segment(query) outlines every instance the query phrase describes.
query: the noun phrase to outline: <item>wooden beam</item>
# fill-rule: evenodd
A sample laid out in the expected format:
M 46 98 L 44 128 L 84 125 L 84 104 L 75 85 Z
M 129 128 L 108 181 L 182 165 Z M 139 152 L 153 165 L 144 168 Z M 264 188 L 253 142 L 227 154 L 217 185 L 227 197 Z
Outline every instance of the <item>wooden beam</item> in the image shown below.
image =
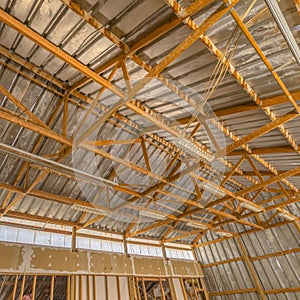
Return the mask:
M 55 275 L 51 275 L 51 279 L 50 292 L 50 300 L 54 300 L 54 296 L 55 284 Z
M 195 248 L 202 247 L 212 244 L 218 243 L 228 239 L 234 238 L 235 236 L 231 237 L 224 237 L 216 239 L 206 242 L 201 243 L 199 244 L 195 244 L 193 245 Z M 282 226 L 292 222 L 288 221 L 281 221 L 283 222 L 276 223 L 271 225 L 264 229 L 269 229 Z M 257 232 L 260 230 L 258 229 L 250 229 L 252 230 L 247 230 L 239 233 L 239 236 L 246 235 Z
M 209 292 L 209 295 L 212 296 L 216 297 L 216 296 L 240 294 L 249 293 L 255 292 L 257 290 L 254 288 L 246 288 L 248 289 L 232 290 L 216 292 Z M 270 294 L 291 293 L 295 293 L 300 291 L 300 287 L 292 287 L 290 288 L 275 289 L 269 290 L 264 290 L 265 295 Z
M 298 13 L 300 14 L 300 0 L 294 0 Z
M 18 125 L 29 129 L 55 140 L 55 141 L 63 143 L 67 146 L 71 147 L 73 146 L 72 141 L 64 137 L 45 128 L 43 128 L 27 121 L 10 113 L 0 110 L 0 118 L 1 118 L 14 123 Z M 147 175 L 155 179 L 165 182 L 164 178 L 137 165 L 133 163 L 129 162 L 102 150 L 97 148 L 95 148 L 86 143 L 81 143 L 81 147 L 89 151 L 91 151 L 97 154 L 121 164 L 128 166 L 137 171 Z M 120 187 L 123 191 L 125 189 Z M 114 186 L 119 189 L 116 185 Z
M 37 275 L 33 275 L 32 291 L 31 294 L 31 300 L 35 300 L 36 287 Z
M 274 257 L 282 256 L 296 253 L 300 252 L 300 248 L 295 248 L 291 249 L 277 252 L 269 253 L 271 254 L 266 254 L 258 256 L 252 257 L 248 256 L 251 261 L 254 261 L 266 259 Z M 213 263 L 203 264 L 200 266 L 203 268 L 208 268 L 221 265 L 224 264 L 229 264 L 235 262 L 244 260 L 243 259 L 243 257 L 237 257 L 233 258 L 219 261 Z
M 243 257 L 236 257 L 234 258 L 228 259 L 220 261 L 214 262 L 215 263 L 202 264 L 201 267 L 204 268 L 210 268 L 216 266 L 218 266 L 224 264 L 229 264 L 235 262 L 242 261 L 243 259 Z
M 217 122 L 214 121 L 216 120 L 212 120 L 213 124 L 218 128 L 227 136 L 235 142 L 240 140 L 239 139 L 232 131 L 231 131 L 227 128 L 224 127 L 221 123 Z M 278 173 L 278 171 L 268 162 L 256 154 L 257 155 L 253 155 L 253 156 L 261 165 L 269 170 L 274 174 L 277 175 Z M 283 182 L 292 190 L 296 192 L 298 192 L 298 189 L 290 182 L 286 179 L 282 179 Z M 242 149 L 243 148 L 249 153 L 251 153 L 251 148 L 247 145 L 242 145 Z M 249 181 L 254 183 L 253 178 L 246 177 Z
M 233 290 L 224 291 L 216 292 L 209 292 L 209 294 L 212 298 L 213 297 L 224 295 L 232 295 L 237 294 L 250 293 L 257 292 L 257 289 L 255 288 L 245 288 L 247 289 Z
M 259 255 L 261 256 L 250 257 L 250 260 L 253 261 L 266 259 L 274 257 L 282 256 L 296 253 L 300 252 L 300 248 L 294 248 L 290 249 L 277 252 L 274 252 L 269 254 Z
M 210 3 L 214 1 L 211 0 L 197 0 L 195 1 L 183 11 L 182 17 L 185 18 L 189 16 L 191 16 L 196 13 L 200 11 L 210 4 Z
M 251 148 L 251 154 L 269 154 L 288 153 L 296 153 L 294 149 L 290 146 L 280 146 L 276 147 L 269 147 L 255 148 Z M 227 156 L 237 156 L 249 154 L 248 153 L 246 150 L 234 150 L 227 154 Z
M 291 94 L 286 86 L 267 58 L 266 56 L 257 43 L 251 34 L 249 30 L 237 13 L 234 8 L 230 11 L 230 13 L 233 18 L 253 47 L 264 63 L 265 65 L 271 73 L 283 91 L 284 93 L 288 98 L 290 102 L 298 113 L 300 113 L 300 108 L 296 102 L 292 94 Z M 225 3 L 231 3 L 227 0 L 224 0 Z
M 62 60 L 88 77 L 92 79 L 99 84 L 107 88 L 120 97 L 123 98 L 125 97 L 124 93 L 105 79 L 74 58 L 52 43 L 44 38 L 40 35 L 7 13 L 2 9 L 0 9 L 0 20 L 15 30 L 31 40 L 43 48 Z
M 220 157 L 226 155 L 237 148 L 248 143 L 253 140 L 267 133 L 285 123 L 299 116 L 299 114 L 295 112 L 292 111 L 261 127 L 255 130 L 251 133 L 246 136 L 241 138 L 237 141 L 223 149 L 219 151 L 216 155 L 216 157 Z
M 129 48 L 129 46 L 108 30 L 96 19 L 78 5 L 75 1 L 69 0 L 60 0 L 76 13 L 83 19 L 92 26 L 113 42 L 117 46 L 124 51 L 124 52 L 119 55 L 95 70 L 96 73 L 100 73 L 105 71 L 121 59 L 121 60 L 128 56 L 133 56 L 135 52 L 146 46 L 163 35 L 171 30 L 180 24 L 183 20 L 190 15 L 185 14 L 184 18 L 177 19 L 172 19 L 141 39 L 135 44 Z M 70 88 L 72 90 L 76 89 L 88 82 L 89 78 L 84 78 Z M 205 6 L 204 2 L 202 6 L 200 3 L 198 5 L 190 9 L 188 13 L 194 14 L 200 9 Z
M 63 226 L 69 226 L 71 227 L 79 225 L 75 223 L 74 222 L 56 219 L 46 217 L 37 215 L 27 214 L 29 213 L 24 213 L 13 211 L 8 211 L 6 214 L 6 216 L 19 219 L 28 220 L 46 223 L 62 225 Z M 0 214 L 3 213 L 4 209 L 0 209 Z
M 14 104 L 18 108 L 25 114 L 30 117 L 32 121 L 36 123 L 36 124 L 48 129 L 50 129 L 49 127 L 27 108 L 26 108 L 24 104 L 15 97 L 1 85 L 0 86 L 0 92 Z
M 32 69 L 32 66 L 27 66 L 31 68 L 29 69 Z M 25 63 L 26 63 L 26 62 L 25 61 Z M 162 142 L 163 142 L 163 141 L 162 140 Z
M 277 289 L 268 290 L 264 291 L 266 295 L 267 294 L 272 294 L 289 293 L 298 293 L 300 292 L 300 288 L 299 286 L 297 287 L 293 287 Z
M 256 175 L 262 183 L 263 179 L 263 178 L 261 174 L 260 173 L 260 172 L 254 163 L 251 159 L 251 158 L 248 154 L 247 159 L 250 165 L 254 171 Z
M 288 177 L 296 175 L 300 173 L 300 167 L 298 167 L 283 173 L 276 175 L 260 183 L 244 189 L 235 193 L 235 195 L 236 197 L 258 190 L 267 186 L 278 181 Z M 230 197 L 226 196 L 227 197 L 210 202 L 207 206 L 209 207 L 222 203 L 222 202 L 230 199 Z
M 145 139 L 141 138 L 141 143 L 143 155 L 146 166 L 146 168 L 150 171 L 151 171 L 151 167 L 149 157 L 147 151 L 146 145 L 144 140 Z
M 74 226 L 72 228 L 72 235 L 71 250 L 72 252 L 76 252 L 77 250 L 77 228 L 78 227 Z
M 205 31 L 206 31 L 214 24 L 232 8 L 240 0 L 234 0 L 228 5 L 221 5 L 193 32 L 164 58 L 142 79 L 138 83 L 134 85 L 127 98 L 130 99 L 135 95 L 148 83 L 155 77 L 156 77 L 169 65 L 181 54 L 187 49 L 193 45 Z
M 289 102 L 289 98 L 284 94 L 282 94 L 280 95 L 268 98 L 262 99 L 262 106 L 265 107 L 271 106 L 278 105 Z M 296 90 L 298 91 L 291 92 L 292 97 L 296 99 L 300 99 L 300 90 Z
M 226 68 L 228 72 L 232 74 L 232 75 L 248 94 L 252 98 L 254 102 L 258 107 L 262 107 L 262 109 L 267 116 L 273 121 L 277 117 L 268 108 L 263 106 L 263 103 L 256 92 L 255 92 L 251 86 L 245 79 L 238 71 L 231 62 L 216 46 L 204 33 L 200 38 L 201 40 L 207 47 L 223 64 Z M 283 125 L 278 128 L 282 133 L 286 139 L 299 154 L 300 154 L 297 144 L 295 140 L 290 134 L 286 128 Z M 183 12 L 183 10 L 178 2 L 174 0 L 165 0 L 172 8 L 175 13 L 179 18 Z M 190 17 L 185 20 L 186 25 L 192 30 L 195 31 L 198 26 Z M 287 101 L 290 101 L 289 97 L 287 97 Z M 227 3 L 230 1 L 224 1 Z M 294 97 L 295 99 L 300 97 Z
M 200 119 L 203 120 L 212 119 L 217 117 L 219 118 L 231 115 L 238 114 L 245 112 L 246 113 L 250 111 L 257 110 L 271 106 L 278 105 L 289 102 L 289 100 L 286 95 L 280 95 L 261 100 L 262 105 L 249 104 L 243 105 L 239 105 L 231 107 L 214 110 L 214 112 L 205 117 L 201 117 Z M 190 117 L 187 117 L 176 120 L 177 125 L 179 123 L 183 125 L 188 123 L 190 121 Z M 293 98 L 299 99 L 300 97 L 300 91 L 296 91 L 298 92 L 294 92 L 290 93 L 295 97 Z M 171 126 L 175 126 L 175 122 L 174 125 L 171 122 Z

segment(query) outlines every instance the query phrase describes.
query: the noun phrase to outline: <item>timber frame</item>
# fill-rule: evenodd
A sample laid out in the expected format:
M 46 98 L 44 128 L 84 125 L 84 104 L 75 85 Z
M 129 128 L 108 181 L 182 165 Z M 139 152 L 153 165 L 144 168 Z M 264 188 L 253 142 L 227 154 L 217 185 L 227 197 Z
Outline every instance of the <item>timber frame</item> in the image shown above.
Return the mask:
M 282 72 L 285 66 L 275 66 L 273 56 L 267 55 L 251 28 L 259 19 L 247 17 L 255 4 L 245 7 L 238 0 L 226 1 L 196 1 L 188 7 L 182 7 L 176 0 L 164 0 L 164 8 L 173 16 L 127 42 L 115 28 L 103 23 L 87 1 L 61 0 L 61 19 L 66 13 L 110 45 L 112 53 L 101 63 L 93 64 L 62 49 L 62 44 L 52 42 L 46 33 L 42 34 L 30 27 L 32 15 L 27 21 L 16 18 L 9 7 L 0 10 L 1 31 L 10 30 L 17 36 L 16 45 L 26 38 L 32 45 L 34 53 L 42 51 L 73 74 L 69 79 L 64 80 L 16 50 L 17 46 L 10 48 L 4 44 L 0 46 L 1 81 L 0 90 L 1 99 L 0 116 L 2 127 L 31 133 L 34 137 L 31 148 L 21 148 L 3 138 L 0 144 L 0 152 L 3 158 L 2 170 L 8 158 L 19 162 L 16 172 L 0 181 L 1 197 L 0 218 L 9 217 L 12 225 L 15 218 L 72 227 L 74 237 L 77 229 L 84 228 L 122 234 L 125 239 L 136 237 L 159 240 L 162 246 L 166 243 L 188 243 L 195 249 L 231 238 L 236 239 L 241 246 L 243 256 L 232 259 L 245 261 L 256 282 L 256 287 L 251 290 L 223 292 L 224 295 L 257 291 L 262 299 L 266 299 L 265 295 L 280 292 L 275 290 L 264 291 L 257 280 L 251 264 L 257 258 L 249 257 L 242 245 L 240 236 L 270 229 L 291 223 L 299 228 L 297 211 L 300 194 L 299 102 L 300 90 L 293 87 Z M 210 112 L 200 109 L 193 97 L 179 81 L 185 77 L 183 68 L 180 75 L 172 76 L 172 68 L 180 67 L 180 57 L 192 49 L 197 42 L 203 48 L 202 52 L 222 70 L 225 82 L 219 85 L 217 94 L 207 100 L 213 106 L 222 96 L 222 90 L 227 84 L 249 100 L 242 102 L 234 101 L 234 91 L 229 95 L 237 105 L 219 104 Z M 213 42 L 213 33 L 229 18 L 256 58 L 249 63 L 258 64 L 278 88 L 274 94 L 265 95 L 255 79 L 248 79 L 241 66 L 232 59 L 233 53 L 228 53 Z M 161 89 L 170 93 L 188 109 L 174 120 L 161 104 L 156 107 L 142 99 L 151 89 L 151 83 Z M 51 191 L 46 185 L 52 176 L 71 185 L 86 185 L 96 190 L 93 199 Z M 201 147 L 207 154 L 213 154 L 215 163 L 202 162 L 186 156 L 174 140 L 180 137 L 184 128 L 188 128 L 185 138 Z M 93 157 L 109 171 L 96 175 L 72 165 L 70 161 L 76 149 Z M 46 118 L 36 111 L 24 100 L 30 87 L 41 90 L 41 97 L 36 101 L 43 101 L 43 94 L 52 94 L 51 108 Z M 162 40 L 173 34 L 177 29 L 188 33 L 168 50 L 159 54 L 159 59 L 149 57 Z M 137 186 L 134 182 L 124 183 L 118 176 L 118 168 L 141 178 L 146 178 L 147 185 Z M 16 93 L 13 82 L 9 86 L 3 77 L 5 72 L 26 83 L 23 92 Z M 53 206 L 53 213 L 38 213 L 34 208 L 34 202 L 28 205 L 33 198 Z M 125 228 L 122 222 L 111 230 L 106 215 L 128 217 Z M 75 204 L 86 209 L 68 217 L 55 217 L 60 209 L 69 212 Z M 117 133 L 101 139 L 87 139 L 99 129 Z M 71 130 L 75 121 L 75 109 L 84 113 L 76 132 Z M 164 161 L 163 170 L 158 170 L 153 153 L 159 152 Z M 201 240 L 207 232 L 224 235 L 211 241 Z M 141 224 L 138 218 L 143 212 L 153 215 Z M 219 197 L 205 189 L 210 185 L 223 194 Z M 89 209 L 105 210 L 103 215 L 88 213 Z M 219 76 L 211 71 L 201 81 L 208 83 L 211 75 Z M 44 143 L 49 143 L 49 152 L 40 153 Z M 122 154 L 110 150 L 120 146 L 126 149 Z M 98 201 L 103 195 L 107 192 L 112 198 Z M 203 228 L 189 227 L 190 222 L 198 223 Z M 139 80 L 134 79 L 135 72 L 142 74 Z M 186 180 L 191 184 L 187 188 L 181 184 Z M 114 194 L 124 202 L 113 201 Z M 91 86 L 95 88 L 93 92 L 84 92 Z M 135 160 L 131 152 L 141 155 Z M 226 259 L 215 264 L 230 263 Z M 223 294 L 215 291 L 211 296 Z M 94 120 L 88 127 L 87 120 Z M 264 19 L 264 8 L 260 16 Z M 195 115 L 185 112 L 196 111 Z M 217 168 L 225 169 L 222 174 Z M 187 76 L 193 76 L 194 69 Z M 154 219 L 153 214 L 162 217 Z M 241 129 L 237 124 L 241 119 Z M 283 218 L 286 213 L 290 219 Z M 290 251 L 299 252 L 298 248 Z M 213 264 L 202 266 L 208 268 Z M 278 157 L 284 158 L 282 163 Z
M 122 127 L 126 124 L 138 130 L 139 126 L 117 112 L 124 105 L 137 114 L 142 116 L 157 127 L 177 135 L 176 125 L 170 126 L 153 111 L 134 99 L 135 95 L 151 80 L 154 76 L 171 89 L 176 87 L 160 74 L 184 51 L 190 47 L 199 38 L 205 45 L 223 64 L 253 99 L 254 104 L 215 110 L 213 115 L 204 116 L 201 120 L 209 133 L 207 125 L 210 121 L 234 142 L 223 149 L 218 149 L 214 159 L 220 159 L 228 169 L 221 186 L 226 196 L 211 202 L 203 207 L 195 200 L 181 199 L 191 208 L 181 215 L 169 215 L 167 220 L 157 222 L 143 229 L 133 232 L 127 231 L 128 236 L 143 234 L 160 226 L 181 222 L 189 222 L 191 216 L 201 210 L 216 216 L 218 221 L 208 225 L 211 231 L 225 223 L 236 222 L 261 230 L 275 226 L 259 220 L 259 213 L 250 212 L 243 214 L 241 208 L 232 206 L 232 202 L 235 198 L 242 202 L 251 202 L 255 199 L 249 199 L 250 192 L 257 191 L 256 199 L 262 191 L 276 191 L 277 195 L 256 203 L 265 211 L 281 212 L 287 205 L 298 201 L 298 189 L 287 179 L 291 176 L 297 176 L 300 172 L 300 167 L 280 172 L 260 156 L 269 153 L 299 153 L 299 146 L 283 125 L 299 116 L 299 108 L 295 100 L 299 96 L 300 91 L 289 92 L 245 26 L 233 7 L 239 1 L 234 1 L 229 5 L 222 4 L 210 17 L 198 27 L 191 17 L 206 6 L 200 0 L 184 10 L 176 1 L 165 1 L 178 17 L 156 29 L 130 47 L 110 31 L 74 1 L 64 0 L 66 7 L 74 12 L 122 50 L 120 54 L 94 71 L 89 68 L 7 13 L 1 9 L 1 21 L 82 73 L 85 77 L 71 87 L 18 55 L 1 46 L 1 55 L 22 66 L 23 70 L 30 70 L 35 76 L 19 70 L 10 63 L 1 62 L 2 66 L 55 94 L 62 99 L 47 124 L 25 108 L 22 102 L 4 87 L 0 87 L 1 94 L 16 105 L 25 115 L 17 116 L 11 111 L 1 108 L 0 117 L 4 120 L 33 131 L 40 135 L 32 152 L 37 149 L 43 138 L 49 138 L 61 144 L 63 152 L 44 158 L 42 163 L 36 155 L 23 152 L 19 154 L 17 149 L 0 144 L 1 153 L 12 155 L 24 159 L 24 164 L 13 184 L 1 183 L 1 188 L 7 190 L 8 194 L 2 204 L 2 216 L 22 215 L 12 209 L 26 194 L 69 205 L 78 204 L 90 207 L 88 202 L 45 192 L 34 188 L 52 171 L 60 176 L 73 177 L 68 170 L 64 170 L 64 166 L 59 164 L 57 168 L 51 164 L 52 156 L 58 164 L 65 157 L 70 154 L 70 149 L 73 145 L 72 137 L 68 135 L 68 103 L 79 105 L 84 109 L 89 103 L 89 114 L 96 107 L 107 112 L 92 126 L 96 127 L 106 122 Z M 204 33 L 229 10 L 234 19 L 282 88 L 284 93 L 279 96 L 261 100 L 248 83 L 223 54 Z M 191 176 L 195 185 L 195 199 L 201 195 L 201 189 L 196 181 L 206 180 L 194 172 L 200 167 L 210 168 L 202 164 L 188 167 L 180 174 L 173 170 L 173 176 L 160 176 L 152 170 L 146 143 L 159 147 L 174 159 L 167 168 L 171 168 L 181 161 L 178 148 L 154 133 L 148 128 L 140 140 L 102 140 L 93 145 L 98 146 L 141 143 L 146 169 L 130 162 L 131 168 L 161 182 L 140 193 L 131 188 L 125 188 L 109 180 L 106 182 L 114 189 L 133 196 L 128 202 L 132 203 L 154 192 L 156 197 L 165 195 L 179 199 L 172 193 L 164 190 L 170 183 L 183 176 Z M 152 68 L 135 53 L 178 26 L 182 21 L 192 30 L 191 34 L 156 66 Z M 270 122 L 243 137 L 237 137 L 230 130 L 219 123 L 217 117 L 233 116 L 237 113 L 261 109 L 270 118 Z M 125 100 L 125 94 L 111 82 L 116 71 L 121 68 L 125 79 L 130 80 L 126 65 L 128 60 L 132 60 L 147 72 L 146 78 L 134 86 L 128 86 L 129 94 Z M 97 82 L 103 87 L 98 97 L 107 89 L 120 98 L 120 103 L 109 110 L 78 90 L 82 86 L 91 80 Z M 250 148 L 248 143 L 278 127 L 290 146 L 262 148 Z M 112 155 L 83 141 L 93 130 L 92 128 L 80 138 L 79 146 L 98 155 L 108 158 L 119 164 L 127 164 L 123 159 Z M 18 187 L 18 182 L 29 167 L 43 170 L 29 187 Z M 290 103 L 293 110 L 280 117 L 276 117 L 270 108 L 273 104 Z M 53 120 L 59 113 L 63 114 L 62 133 L 55 132 L 51 127 Z M 72 226 L 81 227 L 90 226 L 103 217 L 99 216 L 82 222 L 73 222 Z M 233 179 L 233 175 L 242 176 L 253 184 L 249 188 L 238 182 L 238 176 Z M 229 181 L 239 189 L 236 193 L 230 191 L 223 186 Z M 193 105 L 192 100 L 177 88 L 177 92 L 184 100 Z M 280 198 L 288 197 L 287 201 L 279 202 L 269 207 L 267 203 Z M 242 157 L 236 166 L 230 162 L 230 156 Z M 243 171 L 242 165 L 247 160 L 253 171 Z M 177 119 L 177 124 L 182 125 L 189 123 L 189 118 Z M 168 239 L 165 235 L 164 241 L 180 240 L 185 234 Z M 112 68 L 112 73 L 105 79 L 101 74 Z M 257 223 L 247 221 L 248 216 L 256 216 Z M 52 81 L 52 86 L 44 85 L 42 79 Z M 270 171 L 260 171 L 259 163 Z M 279 184 L 277 189 L 268 187 L 274 183 Z M 213 207 L 219 204 L 223 205 L 223 209 Z M 62 223 L 54 218 L 50 222 Z M 27 217 L 34 220 L 36 216 L 32 215 Z M 86 175 L 85 180 L 93 180 Z M 16 194 L 14 201 L 9 199 Z M 193 230 L 196 234 L 202 230 Z M 245 150 L 235 150 L 241 147 Z M 265 176 L 270 177 L 266 181 Z

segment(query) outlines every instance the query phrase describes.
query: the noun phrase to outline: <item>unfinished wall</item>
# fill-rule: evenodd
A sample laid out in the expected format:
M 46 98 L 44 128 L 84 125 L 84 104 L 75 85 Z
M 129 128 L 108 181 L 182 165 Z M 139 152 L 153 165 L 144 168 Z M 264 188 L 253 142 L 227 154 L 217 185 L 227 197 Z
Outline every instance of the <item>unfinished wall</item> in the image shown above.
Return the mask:
M 199 264 L 195 261 L 179 260 L 167 260 L 160 258 L 129 256 L 122 254 L 93 252 L 85 251 L 73 252 L 69 250 L 8 243 L 0 243 L 0 251 L 2 258 L 0 262 L 0 280 L 1 284 L 0 299 L 21 299 L 22 295 L 31 295 L 31 299 L 43 299 L 48 296 L 52 299 L 62 299 L 74 300 L 105 299 L 109 300 L 152 299 L 176 300 L 199 299 L 207 299 L 207 292 L 204 285 L 203 274 Z
M 6 243 L 0 243 L 0 249 L 1 257 L 6 259 L 0 259 L 0 267 L 1 273 L 8 273 L 59 274 L 94 274 L 117 275 L 154 276 L 167 277 L 171 276 L 198 277 L 204 276 L 198 263 L 194 261 L 168 260 L 161 258 L 156 258 L 132 256 L 121 254 L 98 252 L 84 251 L 72 252 L 69 250 L 16 244 Z
M 198 248 L 197 253 L 203 269 L 207 286 L 212 300 L 216 299 L 229 300 L 241 299 L 245 300 L 249 299 L 282 300 L 295 300 L 300 299 L 300 267 L 299 229 L 294 224 L 290 224 L 259 232 L 241 236 L 241 238 L 229 239 L 216 243 L 209 243 L 209 236 L 204 242 L 205 246 Z

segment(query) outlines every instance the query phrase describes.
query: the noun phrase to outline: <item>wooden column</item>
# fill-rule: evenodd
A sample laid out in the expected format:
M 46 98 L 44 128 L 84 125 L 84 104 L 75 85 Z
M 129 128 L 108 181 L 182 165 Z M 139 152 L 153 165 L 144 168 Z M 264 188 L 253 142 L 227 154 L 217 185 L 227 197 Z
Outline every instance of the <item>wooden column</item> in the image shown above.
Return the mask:
M 128 246 L 127 241 L 125 233 L 123 236 L 123 240 L 124 252 L 127 256 L 130 256 L 128 252 Z
M 240 237 L 236 237 L 236 239 L 238 243 L 240 249 L 244 260 L 249 270 L 254 282 L 258 293 L 260 297 L 260 299 L 265 300 L 267 300 L 267 298 L 264 292 L 263 286 L 262 285 L 260 281 L 253 265 L 250 259 L 247 251 L 245 247 L 241 238 Z
M 169 260 L 168 259 L 166 252 L 166 249 L 164 244 L 161 244 L 162 252 L 163 256 L 165 260 Z
M 71 246 L 72 252 L 76 252 L 77 248 L 77 242 L 76 244 L 77 234 L 77 228 L 74 226 L 73 225 L 72 232 L 72 242 Z

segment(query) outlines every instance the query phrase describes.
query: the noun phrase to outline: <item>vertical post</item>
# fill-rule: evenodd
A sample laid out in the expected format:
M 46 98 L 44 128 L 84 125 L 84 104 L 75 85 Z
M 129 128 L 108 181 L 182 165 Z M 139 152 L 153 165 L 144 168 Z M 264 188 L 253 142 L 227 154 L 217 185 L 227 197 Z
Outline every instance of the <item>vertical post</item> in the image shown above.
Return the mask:
M 169 258 L 168 258 L 165 244 L 161 244 L 161 248 L 163 255 L 163 256 L 165 260 L 169 260 Z
M 53 274 L 51 277 L 51 281 L 50 296 L 50 300 L 53 300 L 54 298 L 54 287 L 55 281 L 54 283 L 55 277 Z
M 164 244 L 161 244 L 162 252 L 163 256 L 165 260 L 169 260 L 168 259 L 165 246 Z
M 96 276 L 94 275 L 92 275 L 93 283 L 93 299 L 96 299 Z
M 15 276 L 14 286 L 12 294 L 12 300 L 15 300 L 16 291 L 17 289 L 18 279 L 18 275 Z
M 250 272 L 255 284 L 257 290 L 259 295 L 262 300 L 267 300 L 267 299 L 260 281 L 258 277 L 254 267 L 249 257 L 246 249 L 241 238 L 238 236 L 236 239 L 240 248 L 244 260 Z
M 182 290 L 184 298 L 184 300 L 188 300 L 187 294 L 183 280 L 183 278 L 178 279 L 180 280 L 180 283 Z
M 209 300 L 210 299 L 206 286 L 205 282 L 203 277 L 200 277 L 201 286 L 203 290 L 205 297 L 205 299 Z
M 130 256 L 128 252 L 128 246 L 127 241 L 125 233 L 123 236 L 123 239 L 124 253 L 127 254 L 125 255 L 129 257 Z
M 71 293 L 71 275 L 68 275 L 67 278 L 67 300 L 72 300 L 70 299 Z
M 71 245 L 72 252 L 76 252 L 77 245 L 76 241 L 77 237 L 77 230 L 76 226 L 73 226 L 72 231 L 72 247 Z
M 195 247 L 192 247 L 192 251 L 195 262 L 196 260 L 199 264 L 200 263 L 197 256 L 195 249 Z
M 144 299 L 147 300 L 147 294 L 145 284 L 143 276 L 142 278 L 142 283 L 143 289 Z
M 37 277 L 35 274 L 33 277 L 32 292 L 31 296 L 31 300 L 35 300 L 36 285 L 36 281 Z
M 161 278 L 159 278 L 159 282 L 161 290 L 161 292 L 162 300 L 166 300 L 165 295 L 164 289 Z
M 22 280 L 20 294 L 20 300 L 22 300 L 23 296 L 25 283 L 26 279 L 26 275 L 24 273 Z
M 134 277 L 134 284 L 136 285 L 137 297 L 138 300 L 141 300 L 140 290 L 139 287 L 138 278 L 136 277 Z
M 71 275 L 70 282 L 70 300 L 75 300 L 76 298 L 76 275 Z
M 297 221 L 294 221 L 294 223 L 296 228 L 299 232 L 300 234 L 300 226 L 299 221 L 295 220 Z
M 171 299 L 176 300 L 177 300 L 177 296 L 175 290 L 174 284 L 173 282 L 173 278 L 169 278 L 167 279 L 168 281 L 171 295 Z
M 134 298 L 133 296 L 134 300 L 138 299 L 137 296 L 137 294 L 135 282 L 135 277 L 132 277 L 132 283 Z
M 197 295 L 198 291 L 196 287 L 195 288 L 194 280 L 196 279 L 192 278 L 191 277 L 190 281 L 191 279 L 192 287 L 194 294 L 195 299 L 197 299 Z

